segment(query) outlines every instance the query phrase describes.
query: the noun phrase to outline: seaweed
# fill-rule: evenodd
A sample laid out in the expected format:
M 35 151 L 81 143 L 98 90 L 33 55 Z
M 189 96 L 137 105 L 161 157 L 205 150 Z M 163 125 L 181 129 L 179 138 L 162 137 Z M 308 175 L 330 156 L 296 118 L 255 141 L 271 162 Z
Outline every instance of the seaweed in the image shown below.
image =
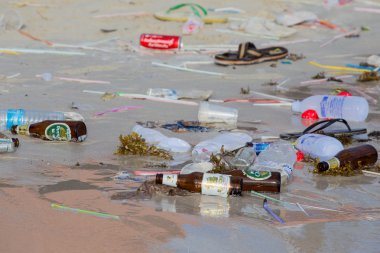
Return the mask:
M 363 82 L 376 81 L 380 80 L 380 77 L 377 72 L 373 71 L 369 71 L 371 72 L 365 72 L 358 77 L 357 81 Z
M 290 53 L 286 58 L 290 60 L 295 61 L 301 60 L 306 58 L 302 53 L 300 54 Z
M 313 79 L 325 79 L 326 78 L 325 73 L 326 72 L 320 72 L 318 73 L 314 76 L 310 77 Z
M 246 88 L 240 88 L 240 94 L 249 94 L 250 92 L 250 88 L 248 87 Z
M 166 151 L 158 148 L 153 145 L 148 145 L 145 140 L 145 139 L 141 137 L 142 136 L 135 132 L 132 132 L 131 134 L 124 136 L 120 135 L 119 138 L 121 144 L 118 148 L 116 152 L 116 154 L 121 155 L 129 155 L 152 156 L 156 156 L 164 159 L 171 160 L 173 159 L 169 152 Z

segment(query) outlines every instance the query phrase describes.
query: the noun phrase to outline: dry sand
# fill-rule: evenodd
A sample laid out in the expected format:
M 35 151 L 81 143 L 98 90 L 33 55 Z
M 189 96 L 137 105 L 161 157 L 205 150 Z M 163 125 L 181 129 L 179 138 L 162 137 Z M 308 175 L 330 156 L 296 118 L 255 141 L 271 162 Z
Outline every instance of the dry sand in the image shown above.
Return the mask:
M 326 19 L 348 30 L 368 26 L 370 31 L 360 33 L 360 38 L 342 38 L 320 49 L 320 45 L 340 33 L 320 26 L 310 27 L 297 27 L 297 34 L 284 40 L 311 39 L 307 42 L 286 46 L 291 53 L 304 54 L 306 59 L 287 64 L 278 63 L 276 68 L 270 67 L 270 63 L 234 68 L 217 66 L 213 64 L 191 66 L 197 69 L 225 73 L 225 77 L 183 72 L 152 66 L 152 61 L 176 65 L 188 61 L 213 61 L 213 54 L 191 53 L 168 53 L 143 50 L 137 46 L 140 33 L 181 34 L 181 23 L 157 21 L 151 14 L 156 11 L 164 10 L 179 1 L 148 1 L 31 0 L 29 1 L 0 1 L 0 14 L 8 10 L 16 10 L 25 26 L 23 30 L 38 38 L 56 43 L 93 46 L 103 50 L 89 50 L 48 47 L 45 42 L 32 40 L 14 30 L 0 31 L 0 47 L 9 48 L 50 49 L 86 53 L 82 56 L 69 56 L 42 54 L 0 54 L 0 95 L 3 109 L 18 108 L 60 111 L 72 111 L 73 101 L 85 118 L 88 129 L 88 139 L 82 143 L 52 143 L 20 136 L 21 147 L 15 153 L 3 154 L 0 169 L 0 252 L 215 252 L 379 252 L 379 215 L 380 201 L 378 177 L 361 175 L 348 178 L 315 176 L 305 167 L 298 165 L 293 181 L 281 195 L 273 196 L 282 200 L 333 209 L 341 212 L 306 209 L 308 216 L 295 207 L 285 207 L 271 203 L 273 209 L 287 222 L 281 225 L 269 217 L 262 208 L 262 200 L 247 194 L 241 198 L 222 199 L 194 194 L 186 197 L 157 195 L 151 198 L 127 198 L 123 200 L 111 200 L 112 196 L 119 192 L 131 197 L 141 183 L 111 179 L 117 172 L 127 170 L 132 171 L 152 164 L 156 166 L 163 162 L 144 158 L 122 157 L 114 155 L 120 134 L 128 134 L 137 121 L 173 122 L 180 119 L 197 120 L 197 107 L 128 99 L 120 97 L 104 102 L 98 94 L 83 93 L 82 90 L 118 91 L 144 94 L 148 88 L 161 87 L 188 90 L 196 89 L 213 90 L 213 99 L 260 97 L 253 94 L 244 96 L 239 93 L 241 87 L 291 99 L 301 99 L 313 94 L 325 94 L 336 88 L 346 88 L 356 95 L 361 95 L 351 87 L 355 85 L 375 99 L 379 99 L 379 83 L 358 84 L 353 77 L 343 84 L 329 82 L 309 87 L 300 87 L 299 82 L 307 80 L 322 70 L 308 64 L 311 59 L 329 65 L 357 64 L 378 51 L 380 25 L 378 14 L 357 13 L 352 8 L 361 6 L 379 8 L 380 1 L 357 1 L 349 5 L 326 10 L 319 1 L 198 1 L 206 7 L 235 7 L 247 11 L 243 14 L 227 14 L 235 18 L 245 18 L 253 16 L 272 18 L 284 9 L 313 11 L 322 19 Z M 298 115 L 292 115 L 289 107 L 256 107 L 246 103 L 231 103 L 227 105 L 239 109 L 239 122 L 253 122 L 244 124 L 259 130 L 249 132 L 254 138 L 305 129 Z M 273 41 L 256 37 L 219 33 L 215 29 L 227 29 L 228 24 L 207 25 L 197 34 L 183 37 L 184 47 L 200 44 L 212 45 L 225 44 L 235 45 L 248 40 L 260 45 Z M 367 127 L 369 132 L 380 129 L 379 105 L 370 102 L 371 111 L 366 122 L 352 123 L 354 127 Z M 60 203 L 70 207 L 119 215 L 119 220 L 107 219 L 86 214 L 53 209 L 51 203 Z M 49 83 L 34 76 L 43 73 L 52 73 L 54 76 L 109 81 L 111 84 L 83 84 L 55 79 Z M 177 134 L 160 128 L 162 133 L 184 139 L 194 145 L 218 132 Z M 95 113 L 126 105 L 140 106 L 144 108 L 94 117 Z M 132 12 L 145 12 L 140 17 L 94 18 L 98 15 Z M 285 92 L 263 84 L 271 80 L 280 81 L 288 79 Z M 117 29 L 112 33 L 103 33 L 100 29 Z M 94 45 L 88 43 L 103 40 L 108 42 Z M 373 145 L 379 150 L 379 141 L 371 141 Z

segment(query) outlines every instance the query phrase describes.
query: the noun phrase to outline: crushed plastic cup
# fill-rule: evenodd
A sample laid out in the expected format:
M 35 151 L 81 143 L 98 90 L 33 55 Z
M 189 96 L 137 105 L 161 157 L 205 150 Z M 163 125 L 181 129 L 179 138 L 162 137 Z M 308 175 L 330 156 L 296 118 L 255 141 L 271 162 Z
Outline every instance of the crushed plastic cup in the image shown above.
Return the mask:
M 238 114 L 238 110 L 234 108 L 222 106 L 205 102 L 201 102 L 199 108 L 198 115 L 198 119 L 200 122 L 209 123 L 225 123 L 231 125 L 236 125 L 237 123 Z

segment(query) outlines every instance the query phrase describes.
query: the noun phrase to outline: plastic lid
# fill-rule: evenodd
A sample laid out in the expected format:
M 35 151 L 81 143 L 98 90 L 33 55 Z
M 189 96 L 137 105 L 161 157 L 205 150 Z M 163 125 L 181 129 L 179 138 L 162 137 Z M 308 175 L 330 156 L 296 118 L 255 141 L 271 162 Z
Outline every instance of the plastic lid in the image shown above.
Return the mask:
M 352 96 L 352 94 L 350 92 L 346 91 L 342 91 L 338 93 L 337 96 Z
M 301 112 L 301 102 L 299 101 L 295 101 L 294 103 L 293 101 L 291 108 L 292 106 L 292 111 L 295 112 Z
M 301 118 L 306 119 L 319 119 L 317 112 L 314 110 L 311 109 L 307 110 L 301 114 Z

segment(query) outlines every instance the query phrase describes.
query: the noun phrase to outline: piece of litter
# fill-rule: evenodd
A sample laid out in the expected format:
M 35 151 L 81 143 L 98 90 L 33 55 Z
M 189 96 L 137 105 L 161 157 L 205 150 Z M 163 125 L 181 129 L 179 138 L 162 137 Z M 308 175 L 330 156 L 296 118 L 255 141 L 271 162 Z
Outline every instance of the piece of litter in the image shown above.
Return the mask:
M 123 111 L 137 109 L 143 108 L 143 106 L 122 106 L 120 107 L 112 108 L 112 109 L 101 112 L 95 113 L 94 116 L 101 116 L 108 113 L 122 112 Z
M 362 170 L 363 173 L 369 174 L 373 175 L 380 176 L 380 173 L 366 170 Z
M 297 202 L 296 204 L 299 209 L 304 213 L 305 213 L 305 215 L 309 217 L 310 215 L 303 209 L 301 205 Z
M 58 55 L 77 56 L 82 56 L 87 54 L 82 52 L 68 51 L 50 50 L 36 49 L 32 49 L 14 48 L 0 48 L 0 52 L 3 51 L 13 52 L 20 53 L 42 54 L 53 54 Z
M 263 208 L 274 218 L 279 222 L 282 224 L 286 224 L 285 223 L 280 217 L 275 214 L 269 206 L 266 197 L 263 201 Z
M 70 211 L 78 213 L 91 215 L 103 218 L 109 218 L 119 220 L 120 218 L 119 216 L 105 213 L 98 212 L 87 210 L 80 209 L 76 208 L 67 207 L 65 206 L 60 204 L 52 203 L 51 206 L 53 208 L 66 211 Z
M 214 72 L 199 70 L 186 68 L 184 67 L 175 66 L 167 64 L 157 63 L 159 62 L 152 62 L 152 65 L 155 66 L 170 68 L 170 69 L 174 69 L 178 70 L 191 72 L 198 73 L 213 75 L 223 76 L 225 75 L 224 73 Z

